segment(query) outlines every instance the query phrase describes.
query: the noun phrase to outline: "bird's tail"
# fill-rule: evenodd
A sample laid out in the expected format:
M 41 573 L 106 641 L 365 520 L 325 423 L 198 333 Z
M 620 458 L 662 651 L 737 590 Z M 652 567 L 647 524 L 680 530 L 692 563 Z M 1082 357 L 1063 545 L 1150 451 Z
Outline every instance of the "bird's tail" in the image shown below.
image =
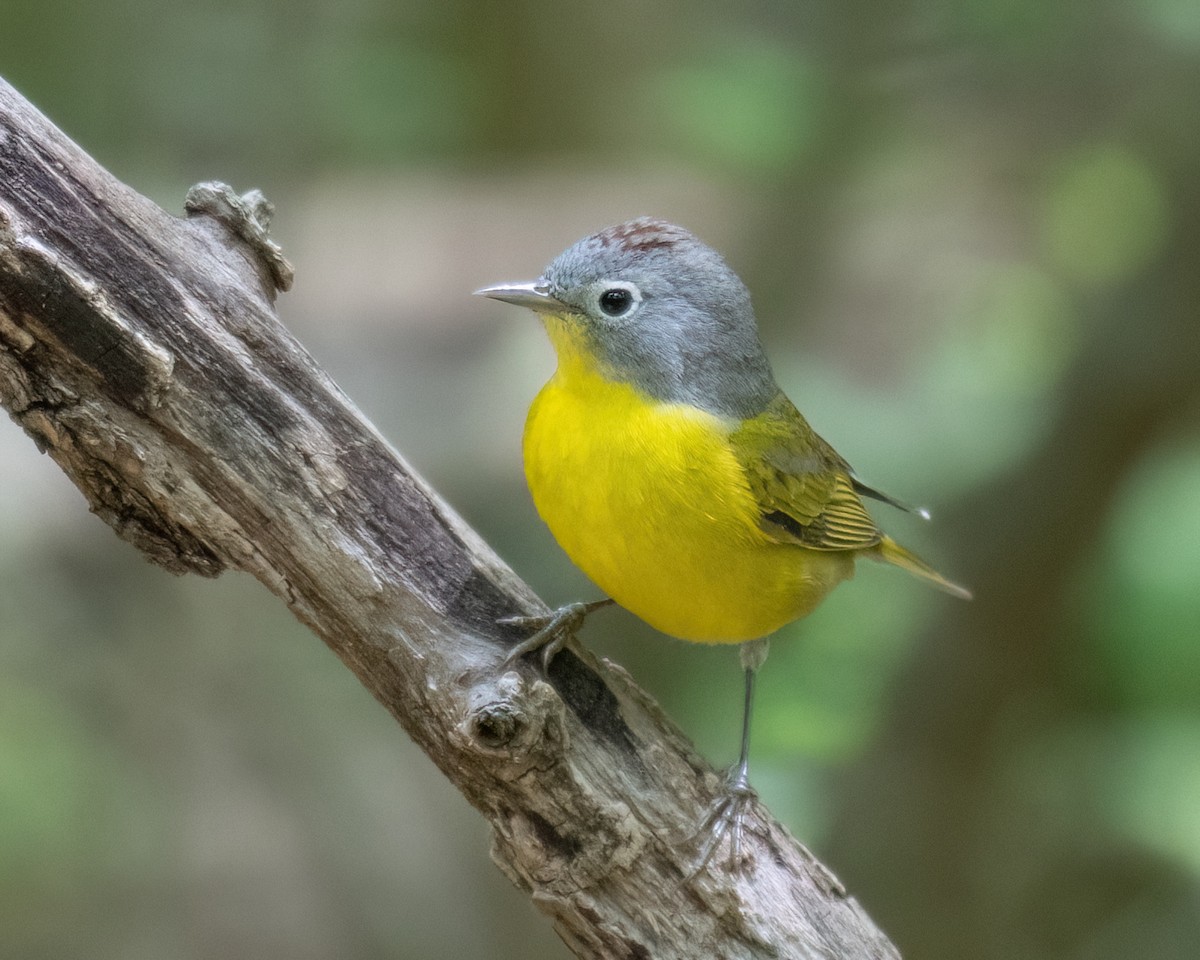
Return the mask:
M 948 580 L 923 560 L 890 538 L 885 536 L 873 550 L 877 558 L 902 568 L 913 574 L 926 580 L 951 595 L 967 600 L 973 599 L 971 592 L 963 587 Z

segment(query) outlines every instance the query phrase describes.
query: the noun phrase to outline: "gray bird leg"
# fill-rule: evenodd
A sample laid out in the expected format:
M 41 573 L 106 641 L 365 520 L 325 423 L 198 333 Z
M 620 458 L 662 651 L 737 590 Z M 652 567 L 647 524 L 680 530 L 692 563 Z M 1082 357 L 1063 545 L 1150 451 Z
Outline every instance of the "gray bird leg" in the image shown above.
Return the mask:
M 765 638 L 743 643 L 740 650 L 740 660 L 745 676 L 744 708 L 740 754 L 738 762 L 727 774 L 726 791 L 710 812 L 700 832 L 708 834 L 700 851 L 697 865 L 691 876 L 696 875 L 705 867 L 728 834 L 730 845 L 729 863 L 732 871 L 741 870 L 749 861 L 743 859 L 742 846 L 745 818 L 757 795 L 749 784 L 748 767 L 751 716 L 756 675 L 769 652 L 769 640 Z

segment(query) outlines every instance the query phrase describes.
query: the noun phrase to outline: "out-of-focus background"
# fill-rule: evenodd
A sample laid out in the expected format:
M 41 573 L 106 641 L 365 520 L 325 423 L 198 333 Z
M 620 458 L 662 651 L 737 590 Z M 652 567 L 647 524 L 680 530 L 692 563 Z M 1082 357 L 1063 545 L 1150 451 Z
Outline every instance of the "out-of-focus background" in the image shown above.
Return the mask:
M 681 221 L 724 252 L 751 287 L 778 378 L 811 420 L 871 482 L 934 510 L 932 525 L 882 509 L 887 528 L 978 594 L 962 605 L 895 571 L 868 566 L 808 620 L 783 632 L 763 673 L 754 747 L 756 783 L 769 806 L 834 869 L 909 958 L 1194 958 L 1200 936 L 1200 5 L 1190 0 L 1006 0 L 689 4 L 340 0 L 336 3 L 4 0 L 0 72 L 118 177 L 177 213 L 188 185 L 209 178 L 262 189 L 278 204 L 275 233 L 298 270 L 280 315 L 381 429 L 551 603 L 598 595 L 560 554 L 529 505 L 518 456 L 523 410 L 554 363 L 533 316 L 468 295 L 486 283 L 534 278 L 553 255 L 585 233 L 642 212 Z M 0 423 L 0 955 L 27 958 L 565 958 L 545 918 L 488 863 L 485 826 L 337 661 L 250 578 L 177 579 L 146 563 L 93 516 L 56 467 L 7 421 Z M 740 689 L 735 653 L 667 641 L 619 611 L 589 622 L 588 645 L 630 668 L 718 765 L 735 758 Z

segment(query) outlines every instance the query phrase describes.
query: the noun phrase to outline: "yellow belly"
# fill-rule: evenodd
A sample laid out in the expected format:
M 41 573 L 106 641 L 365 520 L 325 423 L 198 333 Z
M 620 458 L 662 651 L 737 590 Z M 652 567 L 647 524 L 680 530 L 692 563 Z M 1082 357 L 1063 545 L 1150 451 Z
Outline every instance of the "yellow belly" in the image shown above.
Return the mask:
M 608 596 L 662 632 L 690 641 L 737 642 L 765 636 L 811 611 L 830 589 L 853 572 L 852 553 L 817 551 L 771 541 L 758 527 L 759 510 L 728 441 L 729 423 L 690 406 L 655 403 L 628 385 L 609 382 L 592 371 L 560 369 L 532 405 L 523 438 L 526 476 L 537 510 L 567 554 Z

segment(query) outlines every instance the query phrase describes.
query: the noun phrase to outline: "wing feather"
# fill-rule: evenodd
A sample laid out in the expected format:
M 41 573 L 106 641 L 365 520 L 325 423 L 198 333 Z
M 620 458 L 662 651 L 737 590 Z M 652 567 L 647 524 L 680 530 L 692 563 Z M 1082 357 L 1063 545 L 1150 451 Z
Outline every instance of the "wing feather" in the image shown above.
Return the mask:
M 761 414 L 737 427 L 730 439 L 760 510 L 760 527 L 771 539 L 819 550 L 860 550 L 878 545 L 884 537 L 862 503 L 849 465 L 815 432 L 781 391 Z

